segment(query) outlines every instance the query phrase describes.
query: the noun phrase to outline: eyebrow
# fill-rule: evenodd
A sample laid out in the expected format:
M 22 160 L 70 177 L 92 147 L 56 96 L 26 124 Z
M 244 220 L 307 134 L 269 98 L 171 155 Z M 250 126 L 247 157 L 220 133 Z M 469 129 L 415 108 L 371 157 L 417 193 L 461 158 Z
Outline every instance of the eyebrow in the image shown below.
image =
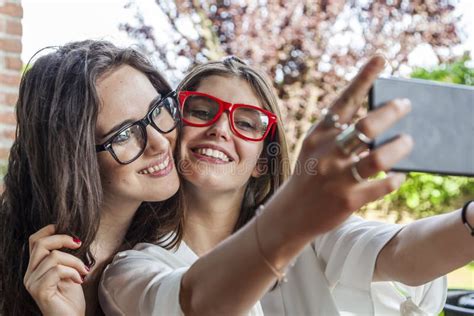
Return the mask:
M 101 137 L 101 139 L 102 139 L 106 138 L 119 130 L 125 126 L 130 124 L 131 125 L 136 122 L 138 122 L 135 120 L 129 119 L 118 123 L 111 128 L 108 132 Z M 158 95 L 154 98 L 152 100 L 149 105 L 147 111 L 147 115 L 151 109 L 162 97 L 162 95 L 158 93 Z

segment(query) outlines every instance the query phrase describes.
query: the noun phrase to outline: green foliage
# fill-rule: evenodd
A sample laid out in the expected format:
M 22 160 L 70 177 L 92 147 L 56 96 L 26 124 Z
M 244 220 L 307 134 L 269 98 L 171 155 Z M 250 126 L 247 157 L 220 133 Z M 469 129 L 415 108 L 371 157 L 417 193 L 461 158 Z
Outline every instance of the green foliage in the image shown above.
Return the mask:
M 401 186 L 399 190 L 387 196 L 384 202 L 392 204 L 390 208 L 408 212 L 411 217 L 416 218 L 420 218 L 445 212 L 461 206 L 465 200 L 474 199 L 474 178 L 435 175 L 423 173 L 409 173 L 406 182 Z M 445 65 L 441 65 L 435 69 L 429 70 L 418 68 L 413 71 L 412 77 L 416 78 L 461 84 L 474 85 L 474 68 L 472 68 L 472 62 L 467 55 L 461 59 L 450 64 Z
M 406 211 L 414 218 L 421 218 L 449 211 L 456 207 L 460 207 L 465 200 L 474 198 L 474 179 L 464 177 L 446 176 L 442 176 L 423 173 L 410 173 L 407 177 L 406 182 L 401 186 L 399 190 L 389 195 L 385 198 L 393 207 L 402 211 Z
M 435 69 L 429 70 L 421 68 L 417 68 L 412 72 L 411 77 L 415 78 L 431 80 L 451 83 L 460 84 L 470 85 L 474 85 L 474 68 L 472 68 L 472 64 L 474 61 L 470 60 L 469 56 L 467 54 L 459 60 L 447 65 L 441 65 Z M 471 62 L 471 66 L 467 66 L 470 64 Z

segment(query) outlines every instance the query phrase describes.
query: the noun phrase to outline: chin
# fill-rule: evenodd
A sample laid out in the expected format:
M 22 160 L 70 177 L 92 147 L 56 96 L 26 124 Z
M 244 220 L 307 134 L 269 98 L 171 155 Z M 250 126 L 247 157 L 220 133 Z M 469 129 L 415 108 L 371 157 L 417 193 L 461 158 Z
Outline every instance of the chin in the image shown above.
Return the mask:
M 223 176 L 221 172 L 221 174 L 217 174 L 207 173 L 206 175 L 195 174 L 195 175 L 186 177 L 186 181 L 190 183 L 195 187 L 199 188 L 199 190 L 212 191 L 228 191 L 229 183 L 228 179 L 233 177 L 231 176 Z
M 160 187 L 160 190 L 153 193 L 149 196 L 150 198 L 146 200 L 152 202 L 157 202 L 164 201 L 170 198 L 175 195 L 179 188 L 179 184 L 173 185 L 168 184 L 168 185 Z

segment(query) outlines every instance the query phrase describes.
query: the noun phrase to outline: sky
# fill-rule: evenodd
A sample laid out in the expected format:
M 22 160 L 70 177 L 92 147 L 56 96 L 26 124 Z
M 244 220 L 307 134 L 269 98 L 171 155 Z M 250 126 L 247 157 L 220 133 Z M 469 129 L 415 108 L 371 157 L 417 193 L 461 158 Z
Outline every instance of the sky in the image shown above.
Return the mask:
M 123 32 L 119 31 L 119 23 L 133 20 L 134 10 L 128 10 L 124 8 L 126 0 L 21 0 L 24 12 L 23 22 L 23 48 L 22 59 L 25 64 L 33 54 L 42 47 L 48 46 L 61 45 L 71 41 L 91 38 L 96 39 L 105 39 L 110 40 L 119 45 L 129 45 L 135 43 Z M 456 11 L 463 14 L 461 22 L 467 32 L 467 37 L 463 47 L 459 47 L 459 51 L 470 50 L 474 58 L 474 0 L 461 0 Z M 436 65 L 436 59 L 425 46 L 419 46 L 410 59 L 410 65 L 427 67 Z M 146 13 L 146 17 L 156 17 L 154 23 L 155 27 L 160 27 L 160 17 L 153 0 L 138 0 L 140 6 Z

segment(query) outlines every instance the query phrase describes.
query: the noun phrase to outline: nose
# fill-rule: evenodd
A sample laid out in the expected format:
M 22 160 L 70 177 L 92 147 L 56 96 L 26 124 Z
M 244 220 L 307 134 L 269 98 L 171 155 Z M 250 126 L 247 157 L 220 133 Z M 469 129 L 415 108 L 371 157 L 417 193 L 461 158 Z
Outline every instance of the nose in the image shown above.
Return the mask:
M 225 112 L 219 118 L 216 122 L 209 127 L 206 133 L 206 135 L 212 137 L 221 138 L 224 140 L 228 141 L 230 138 L 231 131 L 230 127 L 229 114 Z
M 172 142 L 175 140 L 172 136 L 176 135 L 174 131 L 170 133 L 166 134 L 162 134 L 152 127 L 153 126 L 148 125 L 146 129 L 147 135 L 147 142 L 145 152 L 147 155 L 152 156 L 159 154 L 166 153 L 168 152 Z

